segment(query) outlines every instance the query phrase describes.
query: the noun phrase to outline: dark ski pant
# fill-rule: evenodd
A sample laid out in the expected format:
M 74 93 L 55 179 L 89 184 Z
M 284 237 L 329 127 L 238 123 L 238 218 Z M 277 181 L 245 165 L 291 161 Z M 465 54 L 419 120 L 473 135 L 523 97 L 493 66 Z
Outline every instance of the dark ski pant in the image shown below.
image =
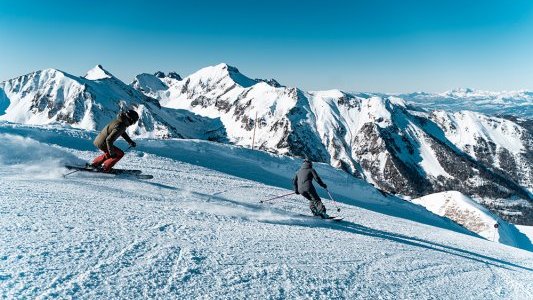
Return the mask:
M 309 206 L 313 215 L 320 215 L 326 213 L 326 209 L 316 191 L 310 191 L 308 192 L 304 192 L 300 194 L 311 202 L 310 203 Z
M 105 172 L 110 171 L 113 166 L 124 156 L 124 152 L 119 148 L 115 146 L 113 146 L 113 150 L 116 155 L 118 155 L 114 158 L 111 158 L 109 152 L 105 152 L 101 155 L 95 158 L 92 163 L 93 166 L 99 166 L 103 165 L 103 168 Z

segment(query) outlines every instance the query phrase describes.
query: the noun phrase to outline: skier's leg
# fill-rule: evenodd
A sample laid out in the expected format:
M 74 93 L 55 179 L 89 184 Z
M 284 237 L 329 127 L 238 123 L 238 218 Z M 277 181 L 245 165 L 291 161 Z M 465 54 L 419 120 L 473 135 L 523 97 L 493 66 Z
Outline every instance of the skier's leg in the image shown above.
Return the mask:
M 120 149 L 117 147 L 113 146 L 113 150 L 115 154 L 116 152 L 116 157 L 114 158 L 110 158 L 106 159 L 104 163 L 103 162 L 104 168 L 103 166 L 104 172 L 109 172 L 116 163 L 124 156 L 124 152 Z
M 104 152 L 104 153 L 95 158 L 92 163 L 92 166 L 97 167 L 101 166 L 104 162 L 105 160 L 109 158 L 107 154 L 107 153 Z
M 311 211 L 314 216 L 318 216 L 320 214 L 317 210 L 317 208 L 314 201 L 309 201 L 309 206 Z
M 304 192 L 300 194 L 302 195 L 302 196 L 309 200 L 309 207 L 313 215 L 318 215 L 317 209 L 316 208 L 315 203 L 312 198 L 310 194 L 308 192 Z
M 316 191 L 310 191 L 310 193 L 309 193 L 312 200 L 311 201 L 313 206 L 315 207 L 316 215 L 326 215 L 326 209 L 318 194 L 317 195 Z

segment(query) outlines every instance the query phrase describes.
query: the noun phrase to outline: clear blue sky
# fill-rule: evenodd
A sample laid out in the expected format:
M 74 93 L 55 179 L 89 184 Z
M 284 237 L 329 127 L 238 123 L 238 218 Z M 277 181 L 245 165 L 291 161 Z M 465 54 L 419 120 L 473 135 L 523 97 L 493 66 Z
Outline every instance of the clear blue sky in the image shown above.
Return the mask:
M 492 90 L 533 89 L 533 0 L 498 1 L 482 0 L 412 1 L 408 0 L 326 1 L 281 1 L 277 0 L 259 1 L 157 1 L 98 1 L 48 1 L 0 0 L 0 81 L 43 68 L 57 68 L 76 75 L 82 75 L 95 64 L 100 64 L 128 84 L 138 72 L 175 71 L 184 76 L 202 67 L 223 62 L 233 65 L 250 77 L 275 78 L 284 84 L 310 90 L 336 88 L 347 90 L 393 92 L 416 91 L 442 91 L 457 87 L 467 87 Z

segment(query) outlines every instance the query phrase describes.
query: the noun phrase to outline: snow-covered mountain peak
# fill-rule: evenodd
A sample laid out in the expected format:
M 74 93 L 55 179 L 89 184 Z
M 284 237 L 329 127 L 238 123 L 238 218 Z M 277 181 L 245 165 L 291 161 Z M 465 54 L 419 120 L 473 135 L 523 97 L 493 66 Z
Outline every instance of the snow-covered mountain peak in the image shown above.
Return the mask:
M 182 80 L 182 77 L 176 72 L 172 71 L 167 74 L 161 71 L 157 71 L 152 75 L 160 79 L 170 78 L 173 79 L 180 81 Z
M 128 128 L 129 133 L 138 136 L 167 138 L 172 137 L 189 137 L 215 139 L 224 138 L 225 134 L 221 123 L 217 120 L 201 117 L 187 111 L 180 111 L 161 107 L 158 101 L 127 85 L 106 71 L 100 65 L 88 72 L 87 78 L 74 76 L 54 69 L 49 69 L 38 71 L 0 83 L 0 120 L 18 123 L 42 125 L 56 123 L 67 124 L 72 127 L 90 130 L 100 130 L 122 110 L 129 109 L 135 109 L 140 115 L 139 122 L 134 126 Z M 158 87 L 164 87 L 164 83 L 154 76 L 149 74 L 142 74 L 136 77 L 136 82 L 143 82 L 145 86 L 152 85 L 154 89 Z
M 19 123 L 32 124 L 47 124 L 59 119 L 69 119 L 67 111 L 62 109 L 63 105 L 67 106 L 76 102 L 75 95 L 83 92 L 84 88 L 83 84 L 79 82 L 81 78 L 68 74 L 56 69 L 45 69 L 37 71 L 0 83 L 0 87 L 3 99 L 1 120 Z
M 15 84 L 19 84 L 24 83 L 26 88 L 34 87 L 40 84 L 54 81 L 58 83 L 65 83 L 65 81 L 73 80 L 78 81 L 79 77 L 72 75 L 60 70 L 52 68 L 48 68 L 41 70 L 35 71 L 28 74 L 17 77 L 0 83 L 0 87 L 5 86 L 8 90 L 10 85 Z M 33 80 L 28 81 L 29 77 Z
M 450 90 L 440 94 L 444 96 L 455 97 L 466 97 L 471 95 L 477 92 L 479 92 L 475 90 L 470 88 L 457 88 Z
M 113 75 L 102 67 L 103 66 L 99 64 L 94 67 L 95 68 L 90 69 L 84 77 L 85 78 L 89 80 L 101 80 L 114 77 Z
M 174 72 L 169 72 L 167 75 L 168 78 L 171 78 L 177 80 L 182 80 L 182 78 L 178 73 Z
M 31 84 L 41 84 L 47 82 L 65 83 L 67 81 L 76 79 L 76 77 L 57 69 L 49 68 L 43 70 L 37 71 L 20 77 L 19 76 L 17 80 L 22 82 L 26 78 L 32 77 L 39 80 L 31 82 Z
M 341 97 L 345 95 L 345 93 L 338 89 L 332 89 L 328 90 L 316 91 L 311 91 L 309 92 L 310 94 L 318 96 L 322 98 L 337 98 Z
M 205 84 L 215 83 L 226 81 L 226 83 L 230 83 L 237 84 L 244 88 L 252 86 L 258 82 L 244 75 L 235 67 L 229 65 L 225 63 L 222 63 L 217 65 L 204 68 L 191 75 L 187 78 L 194 82 L 195 81 L 201 82 Z
M 449 140 L 464 151 L 475 157 L 476 157 L 476 146 L 482 141 L 486 141 L 489 149 L 494 148 L 504 148 L 512 154 L 520 154 L 526 150 L 522 138 L 527 134 L 525 129 L 510 120 L 494 117 L 471 111 L 461 111 L 452 113 L 440 110 L 431 113 L 432 119 L 443 128 Z
M 387 99 L 391 104 L 403 107 L 407 107 L 407 105 L 404 99 L 400 98 L 401 97 L 389 96 L 391 97 L 387 97 Z
M 63 76 L 66 74 L 62 71 L 57 69 L 51 68 L 47 68 L 45 69 L 33 72 L 27 75 L 29 75 L 35 73 L 44 74 L 42 75 L 48 74 L 48 76 Z
M 144 73 L 137 75 L 131 85 L 134 89 L 138 90 L 146 94 L 152 95 L 160 91 L 168 89 L 168 85 L 163 82 L 162 79 L 166 78 L 163 72 L 156 72 L 154 75 L 146 73 Z M 162 77 L 160 77 L 162 73 Z
M 264 79 L 256 78 L 255 81 L 258 82 L 264 82 L 269 85 L 273 87 L 279 88 L 282 87 L 287 87 L 281 84 L 276 80 L 272 78 L 270 79 Z
M 386 120 L 390 120 L 391 118 L 390 106 L 388 105 L 390 102 L 383 98 L 374 96 L 367 100 L 362 103 L 367 104 L 362 107 L 366 107 L 367 109 L 366 115 L 372 118 L 374 122 L 380 125 L 388 125 L 388 122 L 384 124 L 382 122 Z

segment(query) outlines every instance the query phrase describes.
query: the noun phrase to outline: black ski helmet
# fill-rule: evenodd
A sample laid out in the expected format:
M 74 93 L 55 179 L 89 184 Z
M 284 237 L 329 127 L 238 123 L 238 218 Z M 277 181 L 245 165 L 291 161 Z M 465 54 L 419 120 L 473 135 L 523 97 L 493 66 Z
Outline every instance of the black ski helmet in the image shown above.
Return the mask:
M 138 121 L 139 117 L 138 113 L 136 111 L 132 110 L 128 110 L 126 113 L 127 118 L 131 121 L 132 125 L 133 124 Z

